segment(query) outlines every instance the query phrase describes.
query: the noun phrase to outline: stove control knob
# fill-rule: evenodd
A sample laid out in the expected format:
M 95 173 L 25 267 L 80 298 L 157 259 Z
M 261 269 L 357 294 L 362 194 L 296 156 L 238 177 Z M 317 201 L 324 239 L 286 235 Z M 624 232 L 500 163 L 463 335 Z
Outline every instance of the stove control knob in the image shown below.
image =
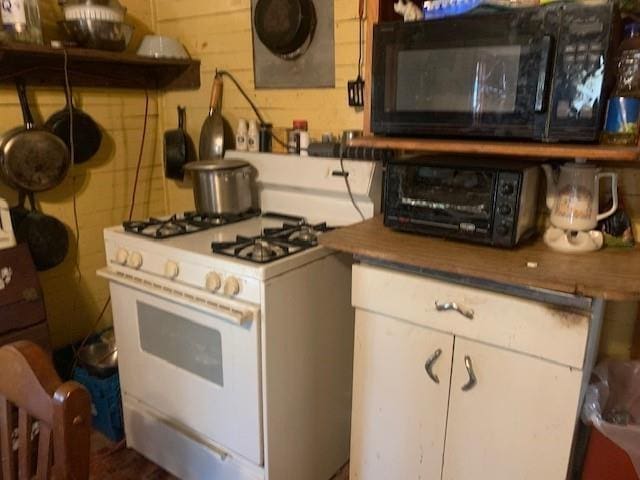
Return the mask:
M 169 260 L 171 261 L 167 261 L 165 265 L 164 272 L 165 277 L 166 277 L 170 279 L 174 279 L 178 276 L 179 272 L 179 265 L 174 261 Z
M 506 216 L 507 215 L 508 215 L 512 212 L 511 207 L 507 204 L 501 204 L 499 208 L 499 213 Z
M 505 183 L 501 185 L 500 190 L 500 191 L 503 195 L 508 196 L 514 193 L 514 188 L 513 184 L 509 183 Z
M 127 262 L 126 262 L 128 266 L 135 269 L 139 269 L 142 265 L 143 263 L 143 259 L 141 254 L 137 252 L 132 252 L 128 257 Z
M 126 265 L 128 259 L 129 253 L 126 249 L 122 248 L 119 248 L 116 253 L 115 260 L 115 262 L 121 265 Z
M 206 277 L 205 282 L 205 287 L 209 292 L 214 292 L 218 291 L 221 287 L 221 279 L 218 274 L 214 272 L 210 272 Z
M 228 277 L 225 282 L 224 287 L 224 291 L 225 295 L 232 296 L 236 296 L 240 291 L 240 284 L 238 279 L 234 277 Z

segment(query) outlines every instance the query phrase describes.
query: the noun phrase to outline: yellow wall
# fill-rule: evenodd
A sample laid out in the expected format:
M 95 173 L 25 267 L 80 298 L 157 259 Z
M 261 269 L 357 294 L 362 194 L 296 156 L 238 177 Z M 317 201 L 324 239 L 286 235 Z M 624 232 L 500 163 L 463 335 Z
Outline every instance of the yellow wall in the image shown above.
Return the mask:
M 73 91 L 77 104 L 94 118 L 103 129 L 104 138 L 101 150 L 93 160 L 74 168 L 61 187 L 35 196 L 42 210 L 60 219 L 69 229 L 71 248 L 66 260 L 61 266 L 40 274 L 54 345 L 60 346 L 81 338 L 95 321 L 108 296 L 108 284 L 96 276 L 95 271 L 105 265 L 102 231 L 104 227 L 120 223 L 128 214 L 134 175 L 141 135 L 144 110 L 144 92 L 114 90 L 78 89 Z M 165 203 L 160 151 L 156 149 L 158 125 L 158 104 L 156 92 L 150 92 L 150 112 L 143 166 L 140 177 L 135 215 L 139 217 L 165 212 Z M 32 108 L 41 121 L 65 105 L 62 87 L 58 89 L 28 89 Z M 0 133 L 23 123 L 15 89 L 3 86 L 0 90 Z M 126 4 L 134 22 L 151 23 L 151 5 L 145 0 L 128 0 Z M 58 35 L 53 26 L 58 11 L 54 1 L 49 0 L 41 6 L 47 39 Z M 0 195 L 14 205 L 18 195 L 0 182 Z M 79 249 L 74 227 L 73 194 L 75 189 L 80 232 Z M 81 276 L 74 270 L 77 251 Z M 103 322 L 110 323 L 110 311 Z

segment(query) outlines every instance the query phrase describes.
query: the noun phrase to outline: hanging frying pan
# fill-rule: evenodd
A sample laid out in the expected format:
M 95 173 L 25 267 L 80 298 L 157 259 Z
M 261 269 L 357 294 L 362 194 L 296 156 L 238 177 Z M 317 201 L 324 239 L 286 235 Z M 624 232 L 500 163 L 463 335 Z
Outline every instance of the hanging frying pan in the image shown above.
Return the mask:
M 54 217 L 38 211 L 35 204 L 34 194 L 21 191 L 19 195 L 19 204 L 11 209 L 12 218 L 17 242 L 27 244 L 36 267 L 38 271 L 44 271 L 52 268 L 63 262 L 69 250 L 69 242 L 67 230 L 63 223 Z M 25 196 L 29 196 L 30 209 L 25 208 Z
M 66 108 L 55 113 L 48 119 L 45 125 L 51 132 L 63 141 L 70 150 L 70 128 L 71 120 L 73 120 L 73 128 L 74 164 L 80 164 L 86 162 L 96 154 L 100 147 L 102 139 L 102 134 L 96 122 L 87 114 L 80 109 L 73 106 L 73 97 L 69 95 L 65 87 Z
M 184 177 L 184 165 L 189 162 L 195 159 L 193 142 L 185 129 L 186 111 L 185 107 L 178 106 L 178 128 L 165 132 L 164 137 L 165 171 L 165 177 L 182 181 Z
M 69 152 L 65 143 L 47 129 L 35 125 L 28 103 L 25 84 L 17 81 L 16 85 L 24 119 L 24 127 L 19 127 L 3 135 L 0 141 L 0 174 L 7 184 L 16 189 L 31 192 L 40 192 L 53 188 L 62 182 L 68 171 L 70 164 Z
M 254 25 L 256 33 L 261 42 L 274 54 L 286 59 L 292 59 L 302 54 L 311 42 L 317 22 L 315 8 L 312 0 L 258 0 L 255 7 L 254 20 Z

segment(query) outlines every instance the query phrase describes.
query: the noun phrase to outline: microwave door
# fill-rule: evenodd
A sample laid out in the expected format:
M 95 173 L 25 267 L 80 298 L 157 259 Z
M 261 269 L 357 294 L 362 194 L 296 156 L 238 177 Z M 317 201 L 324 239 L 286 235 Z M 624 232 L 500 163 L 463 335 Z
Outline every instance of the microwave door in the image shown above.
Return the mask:
M 449 35 L 436 39 L 431 31 L 427 37 L 396 38 L 382 49 L 384 59 L 374 57 L 374 71 L 372 127 L 375 133 L 390 134 L 430 134 L 437 135 L 506 136 L 533 138 L 544 134 L 544 122 L 537 121 L 537 117 L 543 117 L 548 97 L 549 65 L 551 42 L 549 36 L 532 39 L 532 35 L 514 36 L 507 31 L 504 38 L 496 38 L 495 34 L 470 40 L 461 32 L 462 41 L 444 41 Z M 382 41 L 380 34 L 376 40 Z

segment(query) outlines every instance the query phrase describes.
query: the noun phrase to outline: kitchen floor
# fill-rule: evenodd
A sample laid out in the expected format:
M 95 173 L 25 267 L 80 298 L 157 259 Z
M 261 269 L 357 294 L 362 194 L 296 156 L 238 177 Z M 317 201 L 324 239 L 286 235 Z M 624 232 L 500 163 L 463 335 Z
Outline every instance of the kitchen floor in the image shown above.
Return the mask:
M 90 480 L 178 480 L 174 476 L 168 473 L 133 450 L 126 448 L 123 442 L 117 444 L 111 441 L 98 432 L 94 432 L 91 439 L 92 443 L 91 448 L 92 454 Z M 348 465 L 346 465 L 330 480 L 348 480 Z

